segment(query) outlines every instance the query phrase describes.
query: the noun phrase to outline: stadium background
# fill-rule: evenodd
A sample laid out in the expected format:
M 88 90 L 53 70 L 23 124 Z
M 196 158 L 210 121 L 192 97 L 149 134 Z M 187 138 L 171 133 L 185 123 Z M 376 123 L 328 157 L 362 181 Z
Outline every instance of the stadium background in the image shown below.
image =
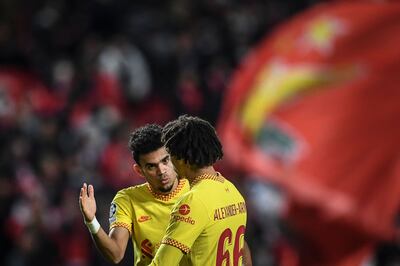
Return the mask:
M 78 208 L 78 191 L 83 181 L 95 184 L 98 209 L 97 215 L 103 227 L 107 229 L 108 207 L 114 193 L 122 187 L 143 182 L 131 169 L 131 157 L 127 148 L 127 135 L 132 128 L 148 122 L 164 123 L 182 113 L 201 116 L 217 125 L 227 88 L 233 73 L 248 52 L 279 25 L 293 16 L 323 1 L 184 1 L 110 1 L 106 0 L 70 1 L 21 1 L 3 0 L 0 4 L 0 208 L 1 225 L 0 240 L 0 265 L 108 265 L 95 250 Z M 284 196 L 280 188 L 268 182 L 261 182 L 223 162 L 219 165 L 222 172 L 233 180 L 249 199 L 249 216 L 247 240 L 252 250 L 254 265 L 293 265 L 296 255 L 290 243 L 296 240 L 280 216 Z M 399 243 L 382 241 L 371 259 L 371 265 L 400 265 Z M 129 248 L 122 265 L 132 265 L 132 252 Z

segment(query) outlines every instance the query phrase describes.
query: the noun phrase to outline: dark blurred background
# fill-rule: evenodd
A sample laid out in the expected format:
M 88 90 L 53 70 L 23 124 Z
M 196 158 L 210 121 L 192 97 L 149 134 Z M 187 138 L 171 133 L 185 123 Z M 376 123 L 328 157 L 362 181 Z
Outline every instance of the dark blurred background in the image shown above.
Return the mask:
M 131 169 L 132 159 L 127 147 L 128 133 L 134 128 L 149 122 L 164 123 L 182 113 L 201 116 L 216 125 L 220 111 L 221 101 L 232 73 L 246 53 L 278 24 L 307 8 L 320 2 L 316 0 L 288 1 L 236 1 L 232 0 L 202 1 L 176 0 L 172 1 L 48 0 L 39 1 L 1 0 L 0 5 L 0 213 L 1 220 L 0 245 L 0 265 L 14 266 L 33 265 L 108 265 L 95 250 L 78 208 L 78 195 L 81 184 L 85 182 L 94 183 L 98 209 L 97 215 L 104 229 L 108 228 L 108 207 L 115 193 L 121 188 L 143 182 Z M 276 186 L 247 182 L 239 174 L 224 168 L 227 177 L 234 176 L 233 180 L 245 195 L 264 195 L 270 207 L 262 218 L 257 213 L 258 206 L 249 205 L 249 216 L 247 238 L 253 253 L 254 265 L 279 265 L 280 257 L 286 245 L 287 233 L 277 214 L 281 206 L 281 192 Z M 391 259 L 399 248 L 389 244 L 378 253 L 377 265 L 399 265 L 399 259 Z M 121 265 L 133 265 L 133 256 L 130 247 Z

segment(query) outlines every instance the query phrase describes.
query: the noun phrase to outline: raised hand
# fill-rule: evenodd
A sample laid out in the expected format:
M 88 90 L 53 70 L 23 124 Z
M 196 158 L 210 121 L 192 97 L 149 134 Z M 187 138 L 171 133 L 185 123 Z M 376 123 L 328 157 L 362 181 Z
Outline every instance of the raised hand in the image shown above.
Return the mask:
M 87 185 L 88 184 L 84 183 L 80 191 L 79 202 L 80 208 L 85 221 L 88 222 L 92 221 L 94 219 L 96 212 L 96 203 L 94 195 L 94 187 L 91 185 L 87 186 Z

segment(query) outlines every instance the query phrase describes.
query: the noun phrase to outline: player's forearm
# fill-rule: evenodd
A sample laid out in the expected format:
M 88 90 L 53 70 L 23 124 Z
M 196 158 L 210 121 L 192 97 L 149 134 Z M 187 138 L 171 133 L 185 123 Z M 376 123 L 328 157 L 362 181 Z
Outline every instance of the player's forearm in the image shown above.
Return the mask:
M 149 266 L 155 266 L 164 265 L 173 266 L 178 265 L 182 258 L 184 254 L 181 250 L 175 247 L 169 245 L 163 244 L 162 243 L 151 263 Z
M 251 253 L 246 241 L 244 242 L 243 259 L 243 265 L 246 266 L 252 266 L 252 262 Z
M 112 263 L 117 264 L 123 259 L 125 251 L 123 247 L 118 246 L 118 245 L 115 240 L 114 240 L 108 236 L 102 228 L 101 227 L 97 234 L 92 234 L 92 237 L 95 244 L 97 248 L 100 252 L 108 261 Z

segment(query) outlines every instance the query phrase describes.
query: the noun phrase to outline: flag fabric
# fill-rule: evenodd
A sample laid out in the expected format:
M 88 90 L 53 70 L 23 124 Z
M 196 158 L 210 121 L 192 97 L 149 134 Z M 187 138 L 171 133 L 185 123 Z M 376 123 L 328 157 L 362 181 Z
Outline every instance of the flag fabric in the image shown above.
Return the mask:
M 279 185 L 287 192 L 288 206 L 285 219 L 300 239 L 299 257 L 301 265 L 359 265 L 379 241 L 392 240 L 396 233 L 395 218 L 400 208 L 400 2 L 365 3 L 361 2 L 332 2 L 317 5 L 293 18 L 279 27 L 250 52 L 234 75 L 225 97 L 218 127 L 223 144 L 227 161 L 248 174 Z

